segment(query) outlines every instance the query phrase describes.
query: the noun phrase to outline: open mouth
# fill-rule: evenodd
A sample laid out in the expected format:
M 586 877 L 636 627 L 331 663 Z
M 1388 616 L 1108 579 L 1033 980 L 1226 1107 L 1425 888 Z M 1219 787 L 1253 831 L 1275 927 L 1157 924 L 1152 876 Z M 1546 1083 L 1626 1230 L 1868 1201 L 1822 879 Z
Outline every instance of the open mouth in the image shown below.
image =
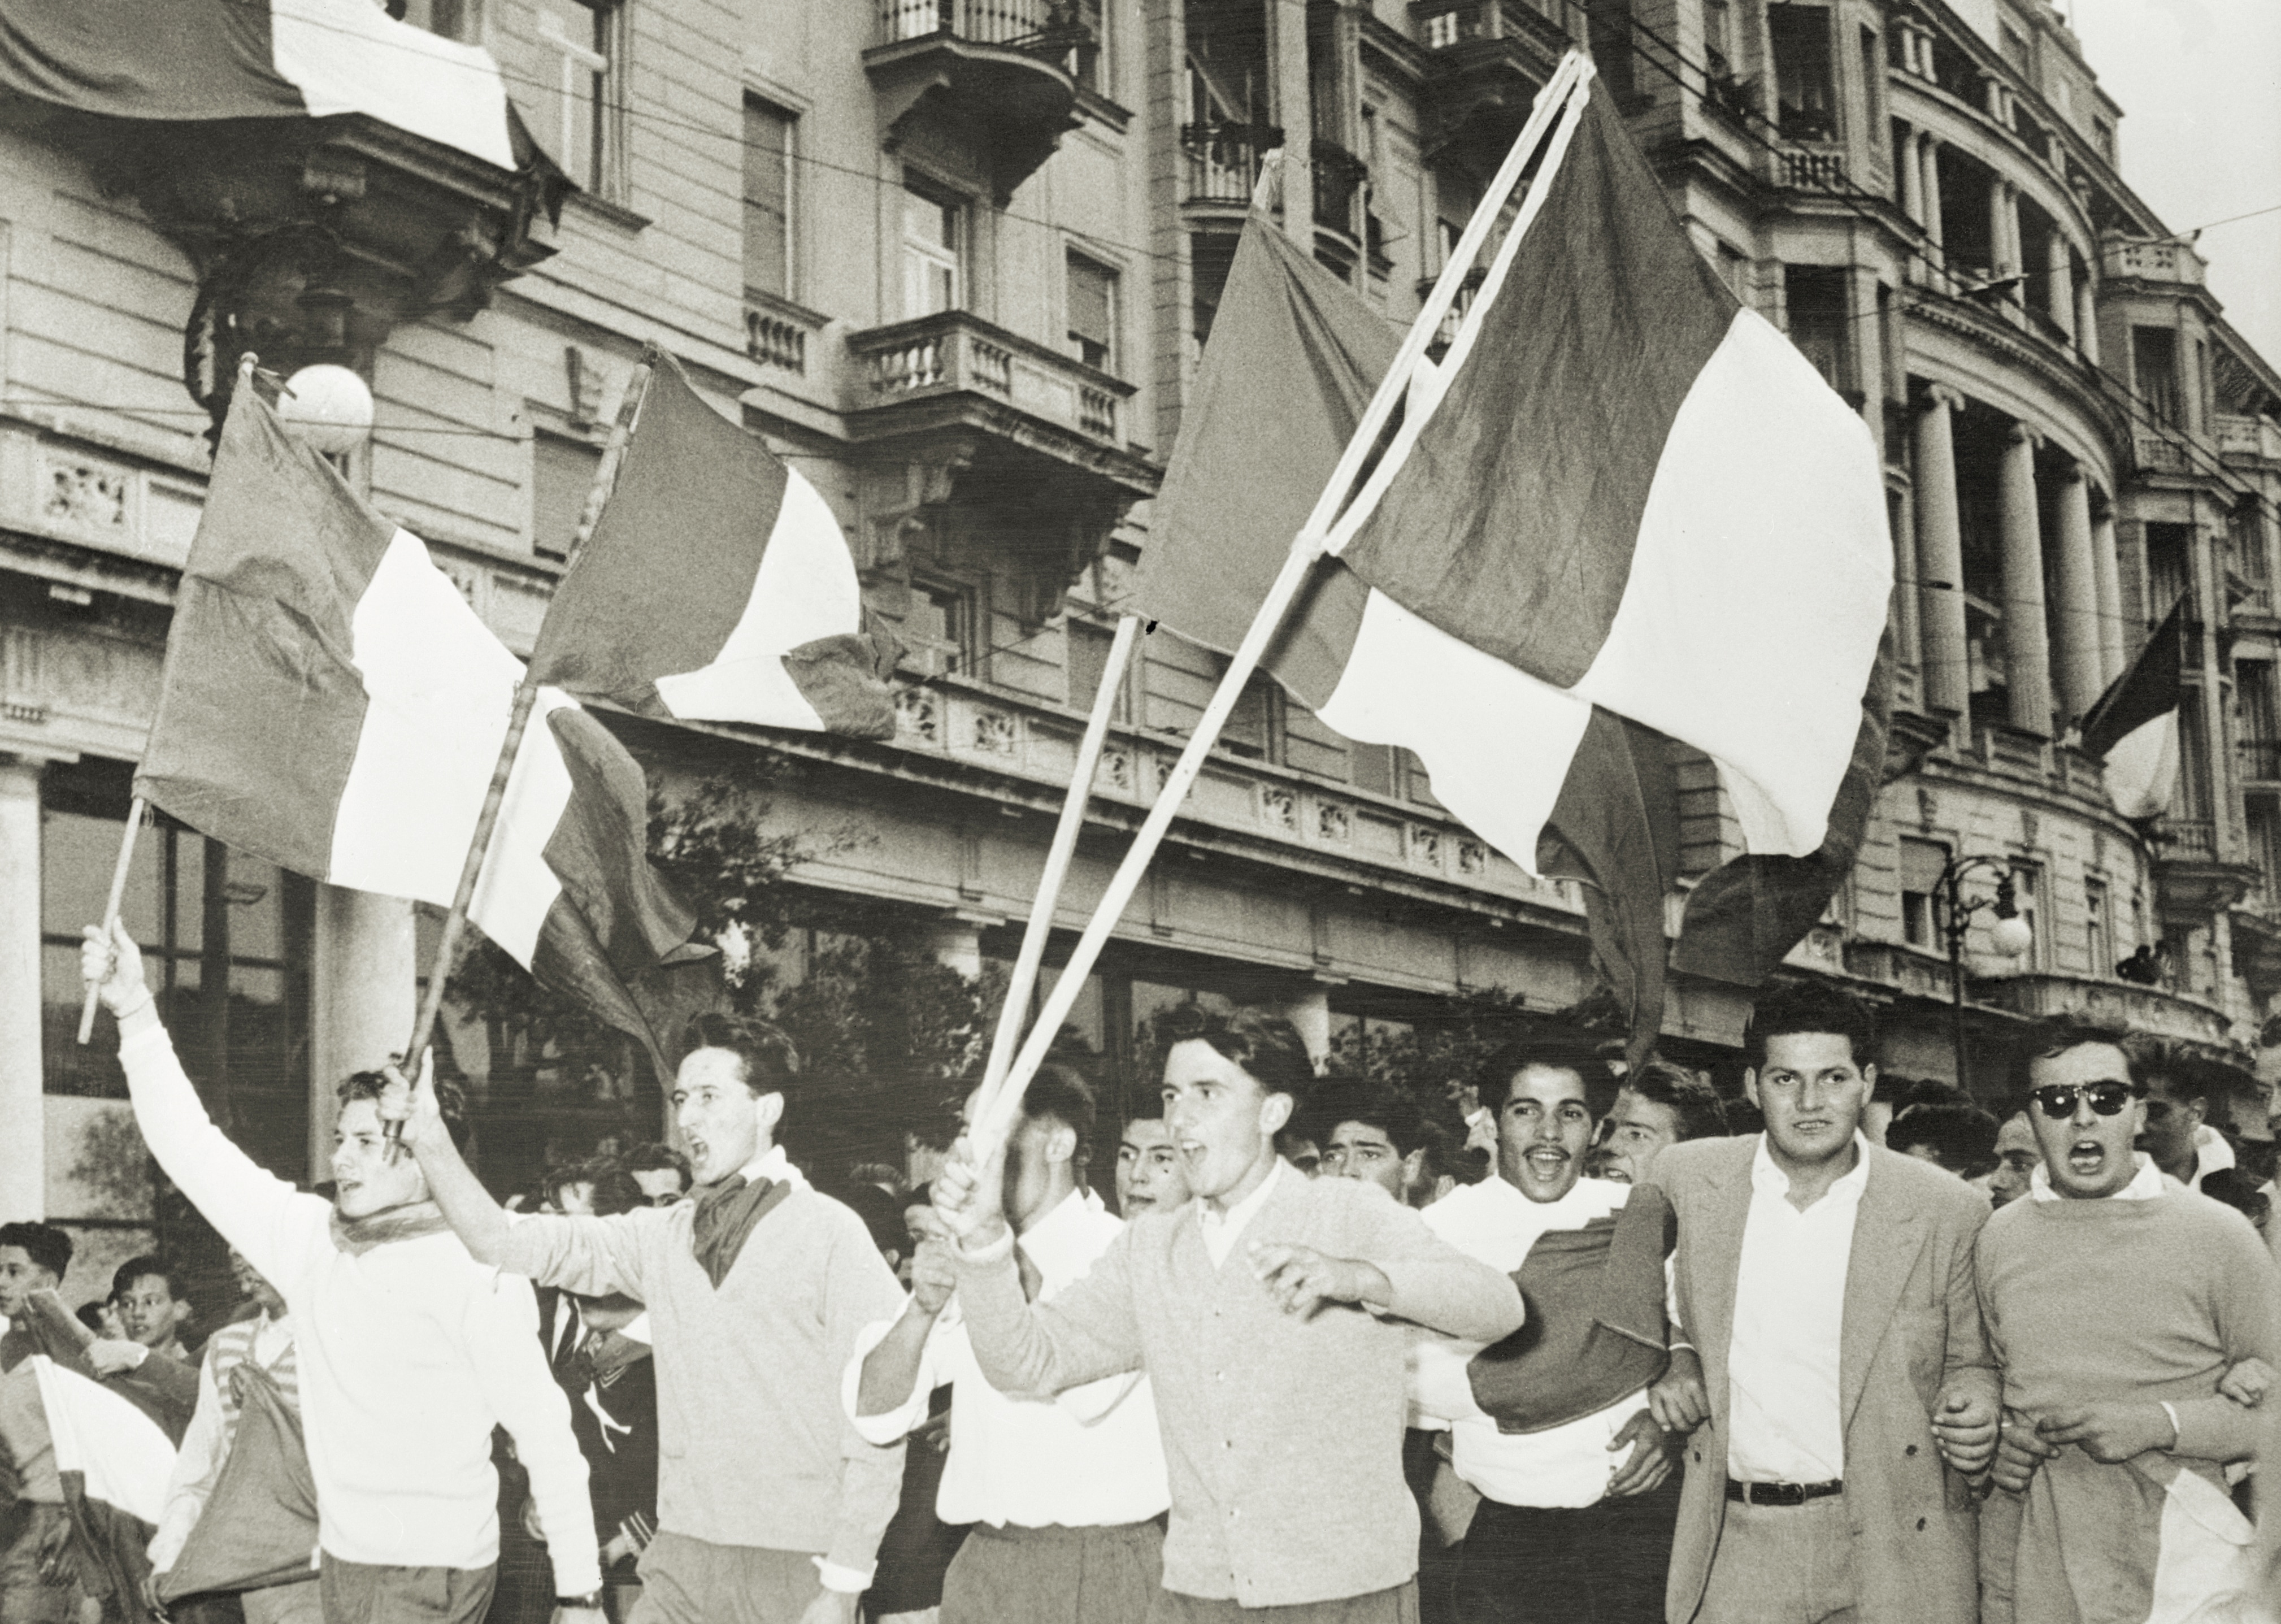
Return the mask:
M 1565 1150 L 1539 1148 L 1525 1153 L 1524 1161 L 1533 1172 L 1543 1177 L 1555 1177 L 1566 1170 L 1571 1159 Z
M 707 1164 L 710 1146 L 703 1140 L 684 1135 L 692 1164 L 701 1165 Z
M 2094 1177 L 2104 1171 L 2107 1156 L 2105 1147 L 2096 1139 L 2084 1138 L 2076 1141 L 2068 1148 L 2067 1161 L 2070 1172 L 2080 1177 Z

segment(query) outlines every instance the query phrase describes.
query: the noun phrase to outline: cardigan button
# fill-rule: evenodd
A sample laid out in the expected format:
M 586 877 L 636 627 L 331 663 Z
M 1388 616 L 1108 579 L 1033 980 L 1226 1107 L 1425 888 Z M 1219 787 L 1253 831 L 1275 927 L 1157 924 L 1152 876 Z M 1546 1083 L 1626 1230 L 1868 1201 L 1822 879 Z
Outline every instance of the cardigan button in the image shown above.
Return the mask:
M 1927 1527 L 1927 1520 L 1921 1517 L 1916 1523 L 1916 1530 L 1924 1531 Z
M 1905 1452 L 1906 1457 L 1914 1458 L 1919 1452 L 1919 1446 L 1913 1443 L 1906 1446 Z

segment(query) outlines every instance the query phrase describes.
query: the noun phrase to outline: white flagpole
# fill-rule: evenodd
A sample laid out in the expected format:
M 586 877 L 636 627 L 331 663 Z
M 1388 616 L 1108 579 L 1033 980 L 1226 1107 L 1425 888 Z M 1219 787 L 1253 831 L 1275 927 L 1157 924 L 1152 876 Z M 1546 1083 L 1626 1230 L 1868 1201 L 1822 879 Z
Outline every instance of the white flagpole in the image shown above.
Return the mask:
M 1410 386 L 1411 372 L 1427 360 L 1425 352 L 1501 209 L 1555 115 L 1573 103 L 1591 72 L 1580 54 L 1572 50 L 1537 98 L 1529 119 L 1461 238 L 1373 397 L 1185 747 L 1079 941 L 998 1094 L 986 1097 L 970 1127 L 979 1161 L 1010 1131 L 1018 1102 L 1075 1001 L 1246 685 L 1318 558 L 1348 491 Z
M 1086 731 L 1081 740 L 1063 808 L 1011 976 L 986 1067 L 978 1117 L 988 1112 L 1006 1079 L 1022 1033 L 1023 1017 L 1038 977 L 1064 879 L 1071 864 L 1098 763 L 1139 630 L 1139 617 L 1128 615 L 1119 621 L 1108 654 Z

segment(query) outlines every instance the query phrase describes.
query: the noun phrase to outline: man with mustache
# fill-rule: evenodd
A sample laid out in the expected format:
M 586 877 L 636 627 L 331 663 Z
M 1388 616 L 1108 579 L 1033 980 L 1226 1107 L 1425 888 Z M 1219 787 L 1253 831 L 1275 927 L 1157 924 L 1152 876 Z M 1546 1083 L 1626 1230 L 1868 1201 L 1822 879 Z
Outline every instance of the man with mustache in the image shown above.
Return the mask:
M 1991 1210 L 1986 1197 L 1940 1170 L 1867 1142 L 1860 1127 L 1877 1079 L 1868 1016 L 1844 995 L 1808 989 L 1761 998 L 1745 1033 L 1745 1092 L 1766 1118 L 1761 1135 L 1674 1144 L 1656 1156 L 1648 1180 L 1668 1195 L 1679 1223 L 1674 1286 L 1682 1341 L 1650 1404 L 1666 1428 L 1697 1431 L 1690 1442 L 1666 1601 L 1672 1624 L 1754 1624 L 1776 1617 L 1804 1624 L 1976 1624 L 1978 1605 L 1974 1478 L 1988 1466 L 1996 1441 L 1998 1382 L 1973 1287 L 1972 1247 Z

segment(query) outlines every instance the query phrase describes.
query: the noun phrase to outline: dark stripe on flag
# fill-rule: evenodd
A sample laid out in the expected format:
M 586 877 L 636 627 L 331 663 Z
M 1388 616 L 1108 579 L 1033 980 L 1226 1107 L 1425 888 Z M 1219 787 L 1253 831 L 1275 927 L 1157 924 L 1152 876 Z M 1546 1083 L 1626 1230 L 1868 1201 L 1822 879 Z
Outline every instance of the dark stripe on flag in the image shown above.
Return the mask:
M 206 120 L 306 114 L 306 101 L 274 67 L 268 0 L 13 0 L 0 10 L 0 89 L 105 117 L 160 120 Z
M 1598 654 L 1624 592 L 1640 522 L 1674 418 L 1740 308 L 1685 234 L 1660 186 L 1609 106 L 1610 91 L 1595 82 L 1571 144 L 1473 349 L 1373 514 L 1342 554 L 1363 578 L 1447 632 L 1558 687 L 1574 686 Z
M 396 529 L 356 498 L 329 465 L 288 433 L 251 389 L 237 391 L 217 450 L 212 483 L 175 602 L 158 709 L 135 784 L 135 793 L 206 834 L 296 872 L 321 878 L 330 870 L 336 814 L 355 753 L 367 703 L 363 680 L 352 662 L 352 618 Z
M 2186 599 L 2183 594 L 2148 640 L 2136 660 L 2103 693 L 2082 723 L 2082 749 L 2092 757 L 2103 760 L 2124 737 L 2178 708 L 2182 696 L 2183 627 Z

